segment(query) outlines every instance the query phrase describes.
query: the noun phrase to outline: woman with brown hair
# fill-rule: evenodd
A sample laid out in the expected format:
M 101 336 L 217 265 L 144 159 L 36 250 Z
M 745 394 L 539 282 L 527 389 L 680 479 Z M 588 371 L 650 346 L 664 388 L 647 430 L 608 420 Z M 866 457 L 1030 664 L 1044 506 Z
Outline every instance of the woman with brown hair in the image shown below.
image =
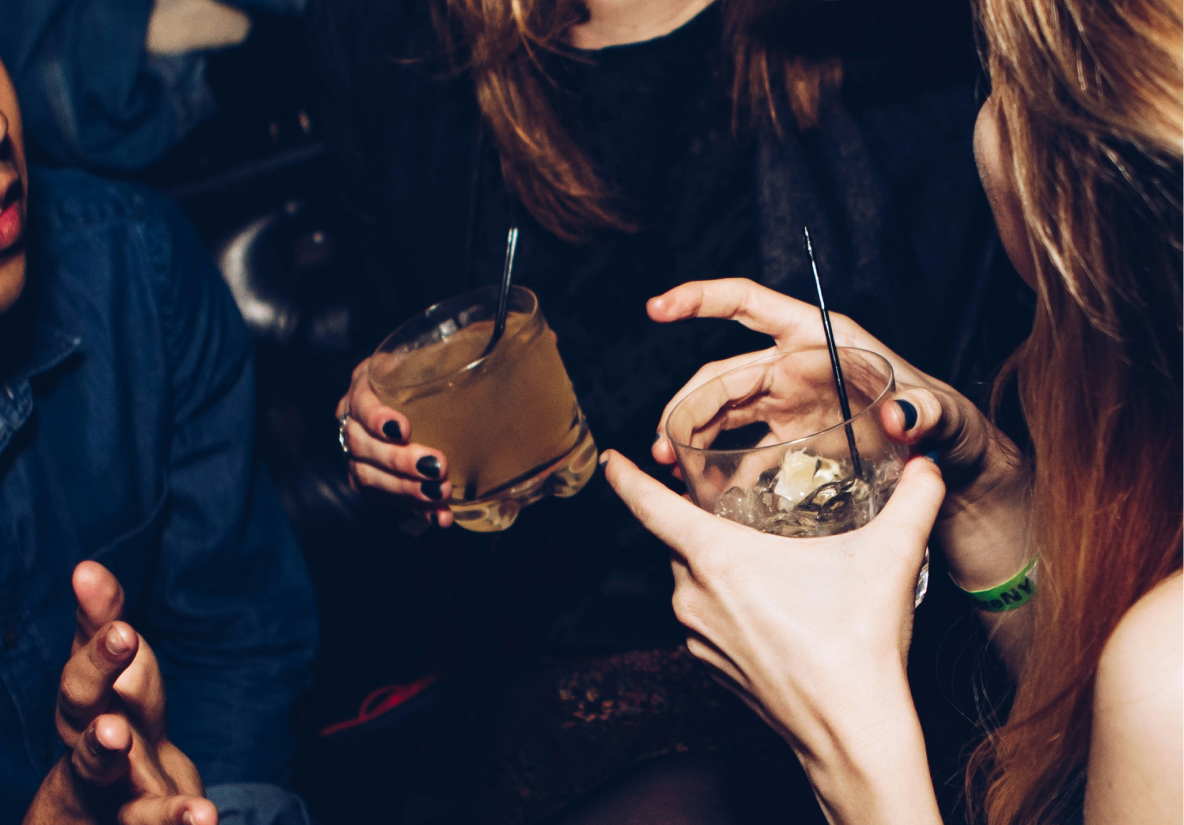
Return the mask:
M 904 5 L 967 48 L 926 63 L 908 54 L 915 15 L 863 41 L 860 55 L 835 57 L 843 28 L 876 30 L 862 5 L 693 0 L 524 2 L 325 0 L 309 8 L 314 54 L 325 87 L 323 125 L 342 199 L 339 253 L 352 287 L 351 342 L 360 361 L 401 321 L 437 301 L 500 279 L 509 226 L 520 227 L 514 278 L 537 293 L 596 441 L 644 456 L 660 405 L 701 362 L 748 350 L 752 338 L 708 321 L 696 328 L 654 327 L 638 309 L 645 298 L 680 283 L 723 275 L 744 276 L 788 294 L 807 295 L 812 281 L 797 233 L 809 222 L 821 257 L 837 282 L 832 301 L 903 353 L 944 374 L 959 307 L 990 235 L 988 211 L 975 187 L 970 140 L 974 108 L 971 27 L 948 3 L 915 2 Z M 406 416 L 377 402 L 362 362 L 337 410 L 354 486 L 402 503 L 425 523 L 450 526 L 448 456 L 417 443 Z M 568 505 L 546 501 L 530 508 L 499 541 L 502 557 L 530 558 L 531 577 L 554 583 L 581 580 L 616 545 L 635 558 L 638 535 L 620 504 L 595 482 Z M 487 545 L 490 539 L 431 531 L 407 544 Z M 576 598 L 572 592 L 544 585 L 525 605 Z M 810 20 L 831 5 L 841 13 L 829 23 Z M 516 592 L 521 577 L 511 571 L 502 592 Z M 566 545 L 562 554 L 551 551 L 558 528 Z M 665 553 L 652 541 L 648 558 L 659 561 Z M 801 18 L 772 15 L 802 6 Z M 785 46 L 787 30 L 802 43 Z
M 1172 0 L 1096 4 L 1087 0 L 979 0 L 978 12 L 992 88 L 975 130 L 977 162 L 1008 254 L 1036 294 L 1035 326 L 1004 372 L 1016 378 L 1033 449 L 1026 457 L 964 398 L 896 356 L 849 319 L 833 319 L 838 343 L 875 349 L 892 358 L 903 389 L 882 417 L 889 435 L 937 457 L 912 459 L 885 510 L 866 528 L 843 536 L 786 543 L 700 512 L 617 456 L 608 457 L 608 479 L 645 524 L 674 548 L 675 602 L 693 653 L 710 663 L 794 747 L 831 822 L 920 823 L 940 821 L 904 667 L 912 626 L 913 583 L 929 536 L 946 554 L 955 583 L 968 592 L 1017 682 L 1007 722 L 989 732 L 970 760 L 966 793 L 975 820 L 997 825 L 1060 823 L 1180 823 L 1184 782 L 1181 544 L 1182 334 L 1181 302 L 1182 8 Z M 692 317 L 729 317 L 775 337 L 778 350 L 821 343 L 816 309 L 740 281 L 684 285 L 651 301 L 648 312 L 659 322 Z M 1034 591 L 1005 613 L 983 595 L 1003 583 Z M 727 368 L 727 363 L 706 366 L 690 387 Z M 664 439 L 653 448 L 659 462 L 674 461 Z

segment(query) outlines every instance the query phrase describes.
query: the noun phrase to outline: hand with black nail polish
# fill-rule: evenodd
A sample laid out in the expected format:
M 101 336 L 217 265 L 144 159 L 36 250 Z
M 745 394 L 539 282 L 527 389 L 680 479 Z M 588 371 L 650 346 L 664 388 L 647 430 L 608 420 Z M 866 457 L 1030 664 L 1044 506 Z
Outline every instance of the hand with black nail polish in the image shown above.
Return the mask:
M 451 526 L 454 517 L 446 503 L 453 493 L 448 478 L 447 457 L 439 451 L 414 442 L 410 422 L 400 412 L 385 405 L 376 394 L 369 380 L 367 358 L 354 371 L 350 389 L 339 402 L 336 413 L 341 424 L 340 437 L 345 450 L 350 483 L 354 488 L 387 494 L 407 508 L 419 512 L 432 523 L 442 527 Z

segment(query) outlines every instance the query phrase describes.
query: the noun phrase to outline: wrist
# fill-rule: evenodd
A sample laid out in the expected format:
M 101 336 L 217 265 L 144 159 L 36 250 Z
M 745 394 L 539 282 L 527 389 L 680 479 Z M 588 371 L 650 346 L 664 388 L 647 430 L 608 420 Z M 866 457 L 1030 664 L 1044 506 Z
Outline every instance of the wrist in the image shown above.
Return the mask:
M 1030 537 L 1030 495 L 1026 479 L 1013 478 L 993 486 L 984 494 L 971 498 L 967 496 L 953 497 L 947 504 L 947 510 L 935 525 L 934 535 L 948 562 L 950 574 L 962 589 L 970 591 L 985 590 L 996 586 L 1013 576 L 1028 563 L 1032 556 Z
M 795 749 L 830 823 L 875 823 L 879 825 L 921 825 L 941 822 L 931 779 L 923 736 L 903 669 L 898 677 L 885 682 L 863 710 L 828 720 L 818 728 L 824 732 L 809 743 L 796 743 Z

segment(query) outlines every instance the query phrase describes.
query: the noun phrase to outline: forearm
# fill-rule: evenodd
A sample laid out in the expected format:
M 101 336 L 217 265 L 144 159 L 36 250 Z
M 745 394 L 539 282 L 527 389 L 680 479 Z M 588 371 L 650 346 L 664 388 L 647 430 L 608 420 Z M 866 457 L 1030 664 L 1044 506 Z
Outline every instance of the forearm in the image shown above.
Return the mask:
M 809 778 L 828 821 L 837 825 L 940 825 L 941 819 L 929 771 L 924 741 L 904 673 L 884 692 L 876 692 L 876 702 L 870 703 L 866 713 L 833 720 L 808 744 L 794 742 L 794 748 Z
M 993 588 L 1010 579 L 1025 568 L 1035 552 L 1031 538 L 1029 489 L 1026 480 L 1017 478 L 999 482 L 986 494 L 969 503 L 955 501 L 935 526 L 934 537 L 946 556 L 954 582 L 963 590 L 978 591 Z M 992 642 L 1011 673 L 1016 674 L 1022 665 L 1029 641 L 1032 611 L 1022 608 L 1000 613 L 978 611 Z

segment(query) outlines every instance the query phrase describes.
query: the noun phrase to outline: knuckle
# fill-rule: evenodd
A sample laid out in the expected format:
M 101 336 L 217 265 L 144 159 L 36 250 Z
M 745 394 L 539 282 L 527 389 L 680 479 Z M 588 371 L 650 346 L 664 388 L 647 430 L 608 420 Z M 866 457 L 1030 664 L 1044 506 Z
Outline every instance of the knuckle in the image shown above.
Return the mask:
M 716 547 L 701 547 L 696 551 L 693 562 L 689 567 L 693 578 L 704 587 L 716 588 L 727 577 L 731 565 L 727 554 L 719 552 Z
M 677 588 L 672 598 L 672 604 L 675 615 L 680 624 L 695 633 L 702 633 L 705 629 L 700 610 L 698 600 L 690 587 L 684 587 Z
M 60 685 L 58 693 L 58 706 L 64 715 L 71 717 L 76 716 L 88 706 L 87 691 L 73 679 L 63 679 Z
M 696 636 L 690 634 L 687 638 L 686 645 L 688 652 L 696 659 L 702 662 L 708 662 L 709 647 Z
M 85 781 L 93 781 L 92 772 L 88 761 L 84 756 L 82 748 L 76 748 L 71 751 L 70 758 L 70 762 L 74 773 Z
M 377 471 L 369 465 L 363 462 L 357 461 L 351 461 L 351 474 L 356 483 L 364 487 L 373 487 L 377 486 L 376 481 Z
M 72 748 L 76 746 L 80 735 L 76 728 L 72 726 L 64 717 L 59 707 L 55 717 L 55 727 L 59 738 L 67 748 Z
M 402 445 L 387 445 L 380 451 L 377 458 L 378 462 L 388 469 L 404 475 L 418 475 L 414 465 L 417 458 L 414 451 Z

